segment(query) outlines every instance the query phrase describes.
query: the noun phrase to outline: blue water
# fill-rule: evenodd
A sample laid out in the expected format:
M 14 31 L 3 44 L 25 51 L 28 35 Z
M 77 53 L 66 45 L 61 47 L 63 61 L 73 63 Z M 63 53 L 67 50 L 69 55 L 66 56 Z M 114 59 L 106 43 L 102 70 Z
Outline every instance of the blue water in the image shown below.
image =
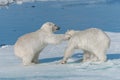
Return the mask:
M 61 27 L 61 30 L 56 33 L 62 33 L 66 32 L 67 29 L 70 29 L 81 30 L 93 27 L 99 28 L 105 31 L 114 32 L 120 32 L 120 7 L 119 0 L 118 2 L 114 2 L 102 4 L 80 4 L 69 2 L 70 3 L 54 2 L 39 2 L 29 3 L 25 3 L 21 5 L 16 5 L 14 4 L 10 5 L 8 9 L 4 8 L 0 9 L 0 44 L 14 44 L 18 37 L 26 33 L 34 31 L 40 28 L 41 25 L 46 22 L 49 21 L 56 23 L 57 25 Z

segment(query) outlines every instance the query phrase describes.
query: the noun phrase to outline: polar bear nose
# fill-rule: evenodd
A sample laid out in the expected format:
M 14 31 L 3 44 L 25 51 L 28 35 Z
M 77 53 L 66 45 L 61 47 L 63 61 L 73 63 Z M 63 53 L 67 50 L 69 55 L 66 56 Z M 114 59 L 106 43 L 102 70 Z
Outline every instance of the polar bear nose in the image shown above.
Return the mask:
M 59 28 L 58 26 L 56 30 L 60 30 L 60 26 Z

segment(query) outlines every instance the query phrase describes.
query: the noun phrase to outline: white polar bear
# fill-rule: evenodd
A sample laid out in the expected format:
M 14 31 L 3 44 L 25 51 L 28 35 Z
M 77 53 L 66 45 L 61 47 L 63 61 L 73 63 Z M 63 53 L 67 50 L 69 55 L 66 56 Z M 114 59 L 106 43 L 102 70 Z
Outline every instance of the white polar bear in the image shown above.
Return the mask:
M 69 37 L 68 35 L 60 34 L 54 34 L 55 31 L 61 29 L 54 24 L 55 23 L 50 22 L 46 22 L 46 23 L 42 25 L 41 29 L 38 30 L 34 32 L 26 34 L 20 37 L 16 42 L 14 46 L 14 49 L 15 55 L 22 59 L 24 65 L 29 65 L 34 63 L 38 63 L 38 61 L 39 53 L 49 44 L 57 44 L 63 41 L 63 40 L 67 40 Z
M 63 64 L 67 62 L 67 60 L 73 52 L 75 48 L 76 49 L 80 49 L 84 51 L 83 60 L 83 62 L 92 61 L 97 61 L 101 63 L 102 62 L 106 61 L 107 57 L 106 56 L 106 52 L 110 45 L 110 39 L 107 35 L 107 34 L 102 31 L 102 30 L 94 28 L 92 28 L 85 30 L 81 31 L 77 31 L 71 30 L 65 33 L 71 35 L 71 37 L 68 43 L 68 45 L 65 51 L 64 57 L 62 61 L 60 62 Z

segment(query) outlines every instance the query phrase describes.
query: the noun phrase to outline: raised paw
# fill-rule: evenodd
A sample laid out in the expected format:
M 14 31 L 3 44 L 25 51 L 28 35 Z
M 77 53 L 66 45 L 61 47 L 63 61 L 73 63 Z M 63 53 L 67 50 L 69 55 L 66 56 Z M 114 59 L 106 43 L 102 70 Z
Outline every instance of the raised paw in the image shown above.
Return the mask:
M 65 34 L 65 40 L 69 40 L 71 37 L 71 35 L 67 34 Z

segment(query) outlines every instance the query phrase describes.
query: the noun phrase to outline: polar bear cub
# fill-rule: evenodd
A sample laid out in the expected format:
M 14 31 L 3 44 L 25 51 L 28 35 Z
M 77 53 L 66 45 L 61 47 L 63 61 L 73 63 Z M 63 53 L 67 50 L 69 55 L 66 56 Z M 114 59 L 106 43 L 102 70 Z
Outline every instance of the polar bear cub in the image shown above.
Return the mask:
M 107 57 L 106 56 L 106 52 L 110 45 L 110 39 L 107 34 L 102 31 L 102 30 L 94 28 L 89 28 L 91 29 L 87 29 L 82 31 L 77 31 L 71 30 L 65 33 L 68 34 L 71 36 L 71 37 L 68 43 L 68 45 L 65 51 L 64 56 L 64 57 L 61 63 L 63 64 L 66 63 L 67 60 L 73 52 L 75 48 L 76 49 L 80 49 L 84 51 L 83 58 L 83 62 L 92 61 L 102 62 L 106 61 Z
M 15 55 L 22 59 L 24 65 L 29 65 L 34 63 L 38 63 L 38 58 L 41 51 L 49 44 L 57 44 L 63 41 L 64 40 L 70 39 L 69 38 L 69 36 L 68 35 L 60 34 L 54 34 L 54 32 L 60 29 L 58 26 L 51 22 L 47 22 L 45 23 L 44 23 L 40 29 L 34 32 L 29 33 L 22 36 L 17 40 L 14 46 L 14 49 Z

